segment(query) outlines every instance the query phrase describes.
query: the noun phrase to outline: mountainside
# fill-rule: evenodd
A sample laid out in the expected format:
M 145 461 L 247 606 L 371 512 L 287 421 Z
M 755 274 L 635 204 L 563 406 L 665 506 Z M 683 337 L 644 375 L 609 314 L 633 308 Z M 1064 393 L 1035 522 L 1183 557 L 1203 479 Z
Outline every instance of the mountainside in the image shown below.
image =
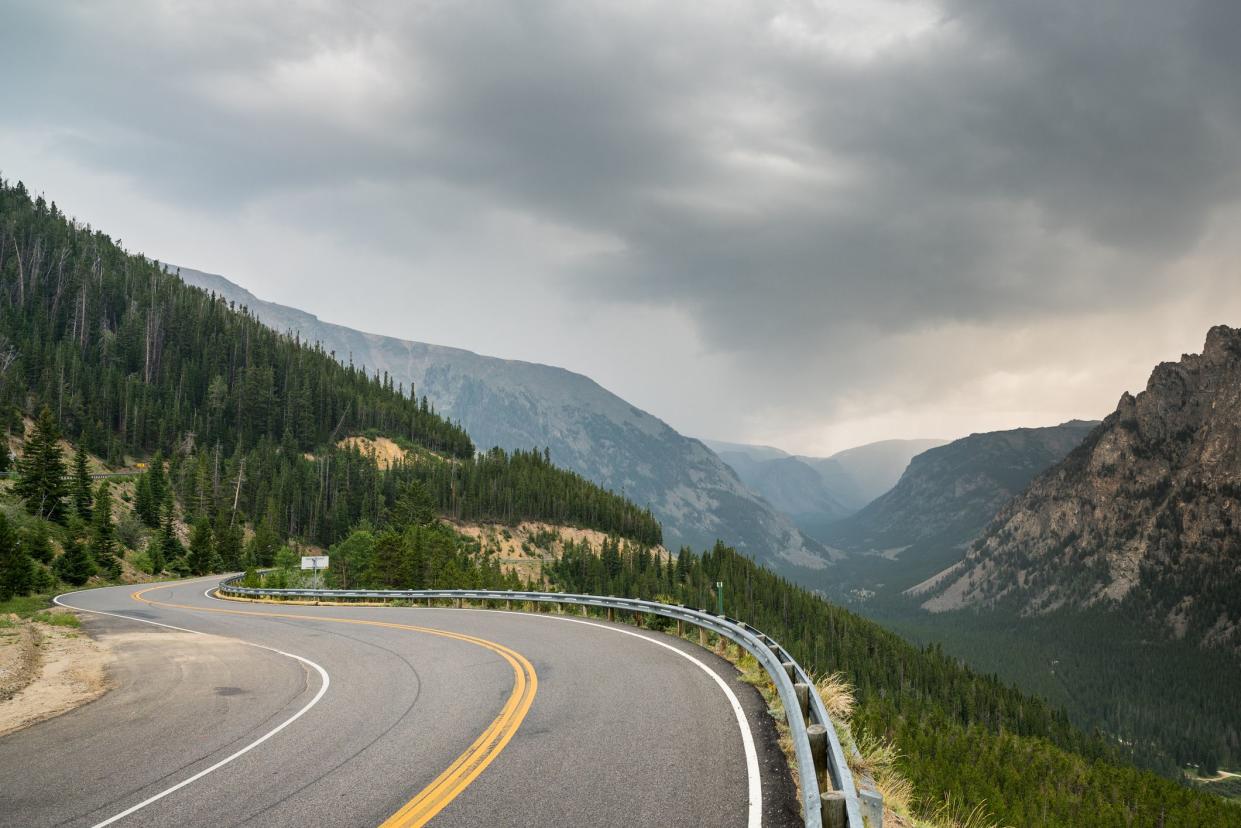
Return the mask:
M 1178 637 L 1237 646 L 1241 611 L 1241 449 L 1241 331 L 1218 325 L 1209 331 L 1203 353 L 1156 366 L 1143 393 L 1123 395 L 1115 412 L 1098 425 L 1064 460 L 1039 476 L 1022 495 L 1006 505 L 961 561 L 923 587 L 934 595 L 924 605 L 933 610 L 1004 603 L 1027 615 L 1072 608 L 1123 604 L 1146 618 L 1156 620 Z
M 665 544 L 672 549 L 684 543 L 702 549 L 721 539 L 758 558 L 814 568 L 823 567 L 826 553 L 819 544 L 805 539 L 791 521 L 750 492 L 731 469 L 699 441 L 682 436 L 659 419 L 632 406 L 584 376 L 550 366 L 478 355 L 469 351 L 365 333 L 323 321 L 306 312 L 261 300 L 220 276 L 181 267 L 180 278 L 246 307 L 268 326 L 320 344 L 339 359 L 380 372 L 430 398 L 437 411 L 461 424 L 478 446 L 512 449 L 549 449 L 552 461 L 651 509 L 663 525 Z
M 928 450 L 914 457 L 895 487 L 853 515 L 829 527 L 823 540 L 833 546 L 853 552 L 883 553 L 897 558 L 912 546 L 945 550 L 960 548 L 982 530 L 1008 500 L 1025 488 L 1036 475 L 1061 459 L 1079 444 L 1097 423 L 1074 420 L 1054 427 L 1018 429 L 976 434 Z

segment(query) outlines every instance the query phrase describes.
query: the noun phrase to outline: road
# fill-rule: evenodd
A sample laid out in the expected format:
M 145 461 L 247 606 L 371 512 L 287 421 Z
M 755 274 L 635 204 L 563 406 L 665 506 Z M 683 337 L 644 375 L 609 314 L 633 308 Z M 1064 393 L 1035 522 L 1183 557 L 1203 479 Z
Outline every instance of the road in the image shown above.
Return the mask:
M 217 578 L 149 587 L 113 587 L 69 594 L 61 602 L 81 610 L 85 628 L 115 649 L 114 689 L 86 707 L 0 739 L 0 825 L 289 826 L 535 825 L 676 826 L 797 825 L 796 796 L 762 698 L 725 661 L 691 644 L 657 632 L 561 616 L 455 609 L 291 606 L 218 600 L 205 594 Z

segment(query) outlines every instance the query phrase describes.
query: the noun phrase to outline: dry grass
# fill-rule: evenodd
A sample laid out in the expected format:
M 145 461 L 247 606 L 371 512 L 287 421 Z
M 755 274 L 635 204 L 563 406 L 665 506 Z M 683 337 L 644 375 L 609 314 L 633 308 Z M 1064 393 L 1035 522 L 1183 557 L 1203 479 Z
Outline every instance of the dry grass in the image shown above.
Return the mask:
M 929 822 L 937 828 L 997 828 L 997 825 L 985 807 L 985 802 L 979 802 L 972 808 L 966 809 L 962 806 L 955 804 L 948 796 L 930 816 Z
M 856 702 L 852 686 L 838 672 L 821 677 L 816 683 L 816 688 L 829 714 L 834 720 L 838 718 L 848 720 L 852 715 Z

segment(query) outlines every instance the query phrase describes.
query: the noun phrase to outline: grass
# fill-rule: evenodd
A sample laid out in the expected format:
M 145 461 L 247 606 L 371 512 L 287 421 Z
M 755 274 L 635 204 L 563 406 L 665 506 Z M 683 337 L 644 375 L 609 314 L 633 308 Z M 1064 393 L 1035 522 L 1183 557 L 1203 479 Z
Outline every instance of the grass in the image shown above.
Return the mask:
M 69 612 L 53 613 L 44 611 L 33 614 L 30 618 L 37 622 L 47 624 L 52 626 L 80 628 L 81 623 L 77 616 Z
M 29 618 L 36 614 L 44 611 L 52 606 L 53 593 L 47 593 L 12 597 L 4 601 L 0 601 L 0 616 L 14 614 L 22 618 Z

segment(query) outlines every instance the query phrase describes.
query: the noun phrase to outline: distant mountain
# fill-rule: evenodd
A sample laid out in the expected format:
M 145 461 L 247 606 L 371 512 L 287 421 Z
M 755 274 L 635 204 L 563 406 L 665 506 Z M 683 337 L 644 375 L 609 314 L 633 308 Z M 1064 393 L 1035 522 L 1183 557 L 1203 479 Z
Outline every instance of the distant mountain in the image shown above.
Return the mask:
M 784 458 L 792 456 L 781 449 L 771 446 L 747 444 L 700 438 L 702 442 L 718 454 L 729 454 L 742 455 L 751 460 L 760 461 Z
M 1124 393 L 1116 410 L 1062 461 L 1038 476 L 1024 493 L 1004 507 L 962 561 L 923 586 L 928 610 L 1003 604 L 1026 616 L 1067 609 L 1124 606 L 1130 615 L 1157 621 L 1179 638 L 1241 647 L 1241 388 L 1241 331 L 1218 325 L 1208 333 L 1203 353 L 1156 366 L 1144 391 L 1135 397 Z
M 826 458 L 790 455 L 776 448 L 718 441 L 703 441 L 737 472 L 743 483 L 782 512 L 790 516 L 803 533 L 822 541 L 828 535 L 826 527 L 858 510 L 893 486 L 912 457 L 929 448 L 943 444 L 943 440 L 920 439 L 916 440 L 886 440 L 849 449 Z
M 268 326 L 319 343 L 339 359 L 385 373 L 430 399 L 437 411 L 462 424 L 479 447 L 548 448 L 553 461 L 650 508 L 663 525 L 665 544 L 674 549 L 683 543 L 702 550 L 720 538 L 759 560 L 796 567 L 821 568 L 829 555 L 819 543 L 806 539 L 790 519 L 747 489 L 734 472 L 701 442 L 681 435 L 659 419 L 627 403 L 585 376 L 551 366 L 484 356 L 464 350 L 370 334 L 323 321 L 306 312 L 259 299 L 221 276 L 181 267 L 180 278 L 246 307 Z
M 853 510 L 841 502 L 833 495 L 819 471 L 798 457 L 787 456 L 764 460 L 755 460 L 750 453 L 723 451 L 717 451 L 717 455 L 733 469 L 750 490 L 760 495 L 775 508 L 792 517 L 795 523 L 801 518 L 835 520 L 851 514 Z
M 893 487 L 914 457 L 927 450 L 947 443 L 942 439 L 891 439 L 862 445 L 841 451 L 826 458 L 800 457 L 817 470 L 841 500 L 855 510 L 860 509 Z
M 930 560 L 932 566 L 942 566 L 963 554 L 965 545 L 985 528 L 1001 507 L 1025 488 L 1036 475 L 1065 457 L 1099 423 L 1073 420 L 1054 427 L 1018 429 L 976 434 L 928 450 L 914 457 L 895 486 L 857 513 L 828 527 L 819 538 L 829 545 L 855 554 L 879 555 L 913 564 L 911 571 L 919 571 Z

